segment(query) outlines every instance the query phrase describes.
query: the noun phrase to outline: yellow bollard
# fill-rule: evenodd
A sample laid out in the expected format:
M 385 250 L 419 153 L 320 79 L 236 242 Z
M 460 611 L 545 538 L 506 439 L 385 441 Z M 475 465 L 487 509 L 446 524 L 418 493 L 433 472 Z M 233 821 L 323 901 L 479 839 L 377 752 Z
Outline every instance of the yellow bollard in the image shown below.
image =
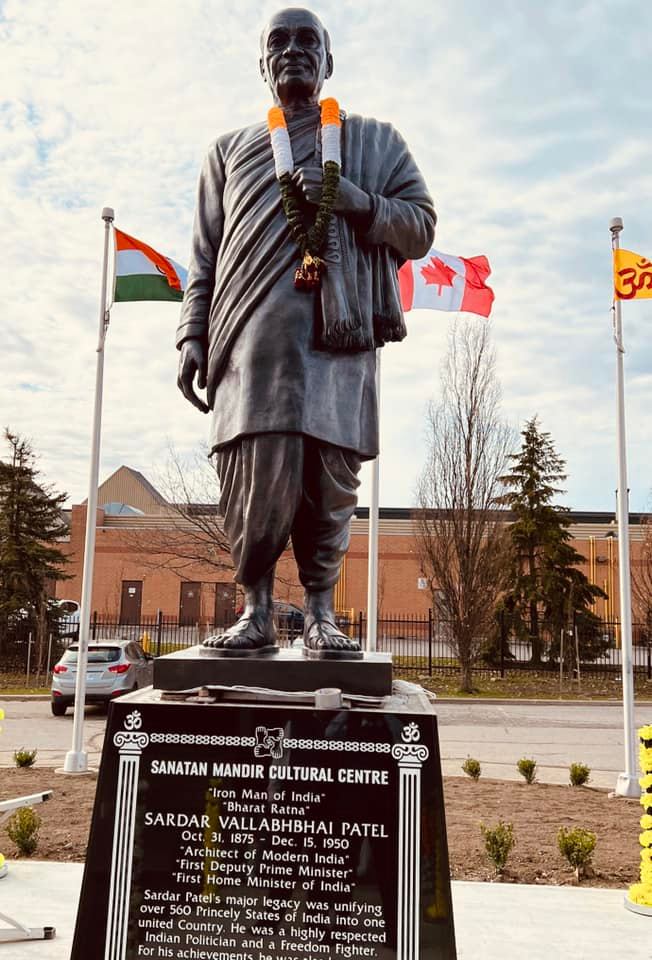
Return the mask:
M 642 791 L 640 802 L 644 810 L 640 823 L 642 830 L 639 839 L 642 847 L 641 854 L 640 881 L 630 887 L 625 897 L 625 904 L 628 909 L 641 914 L 652 916 L 652 724 L 639 728 L 640 745 L 639 750 L 640 767 L 642 775 L 639 781 Z
M 145 630 L 142 635 L 140 639 L 140 643 L 145 653 L 150 653 L 151 639 L 149 635 Z

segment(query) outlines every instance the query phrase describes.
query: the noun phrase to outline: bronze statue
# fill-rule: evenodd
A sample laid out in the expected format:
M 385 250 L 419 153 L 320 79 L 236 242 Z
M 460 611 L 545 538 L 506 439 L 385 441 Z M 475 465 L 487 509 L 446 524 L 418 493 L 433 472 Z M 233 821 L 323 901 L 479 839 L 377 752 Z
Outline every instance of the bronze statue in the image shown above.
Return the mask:
M 200 175 L 188 280 L 176 341 L 181 352 L 178 385 L 186 398 L 203 412 L 212 412 L 210 441 L 220 482 L 221 505 L 237 578 L 245 593 L 244 612 L 235 625 L 204 643 L 224 655 L 252 654 L 276 650 L 272 602 L 275 564 L 291 538 L 305 597 L 304 649 L 308 656 L 360 657 L 360 644 L 342 634 L 335 623 L 333 591 L 348 544 L 361 462 L 378 454 L 378 420 L 375 381 L 375 348 L 406 336 L 396 271 L 403 261 L 423 257 L 432 246 L 436 216 L 425 183 L 400 135 L 388 123 L 341 113 L 334 100 L 319 102 L 321 87 L 334 70 L 329 37 L 318 18 L 306 9 L 290 8 L 276 14 L 262 33 L 260 69 L 277 109 L 268 121 L 221 136 L 211 145 Z M 195 376 L 199 389 L 207 388 L 207 403 L 194 392 Z

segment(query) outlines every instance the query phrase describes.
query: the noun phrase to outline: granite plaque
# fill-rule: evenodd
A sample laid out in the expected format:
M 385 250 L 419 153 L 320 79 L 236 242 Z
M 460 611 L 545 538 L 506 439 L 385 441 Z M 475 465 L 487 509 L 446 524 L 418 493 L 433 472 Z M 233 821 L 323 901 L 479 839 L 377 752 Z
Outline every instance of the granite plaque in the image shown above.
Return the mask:
M 436 717 L 431 713 L 390 712 L 382 709 L 325 711 L 303 706 L 161 703 L 145 691 L 111 705 L 73 949 L 72 959 L 175 958 L 182 960 L 428 960 L 455 960 L 455 952 Z

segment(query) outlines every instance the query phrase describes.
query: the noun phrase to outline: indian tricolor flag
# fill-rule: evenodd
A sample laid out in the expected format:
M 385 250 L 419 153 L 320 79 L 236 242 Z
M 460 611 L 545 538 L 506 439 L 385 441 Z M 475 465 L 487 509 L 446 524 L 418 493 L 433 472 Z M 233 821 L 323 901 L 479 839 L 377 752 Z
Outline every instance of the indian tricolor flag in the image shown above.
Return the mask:
M 115 269 L 114 302 L 141 301 L 182 301 L 187 279 L 187 270 L 171 259 L 159 253 L 150 246 L 115 228 L 115 250 L 116 254 Z
M 495 295 L 485 282 L 492 271 L 486 256 L 466 258 L 449 255 L 433 249 L 420 260 L 407 261 L 398 272 L 402 305 L 404 311 L 415 309 L 432 309 L 444 311 L 462 311 L 489 317 Z

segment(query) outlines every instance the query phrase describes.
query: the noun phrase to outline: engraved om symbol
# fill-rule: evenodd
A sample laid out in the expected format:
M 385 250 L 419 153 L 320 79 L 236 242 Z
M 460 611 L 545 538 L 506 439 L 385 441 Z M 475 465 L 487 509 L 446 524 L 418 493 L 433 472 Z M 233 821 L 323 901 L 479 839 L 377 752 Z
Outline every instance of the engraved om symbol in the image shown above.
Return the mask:
M 420 739 L 420 731 L 417 724 L 414 721 L 404 727 L 401 736 L 405 743 L 414 743 Z
M 142 725 L 142 717 L 139 711 L 134 711 L 126 716 L 124 722 L 125 728 L 130 731 L 135 731 L 140 729 Z

